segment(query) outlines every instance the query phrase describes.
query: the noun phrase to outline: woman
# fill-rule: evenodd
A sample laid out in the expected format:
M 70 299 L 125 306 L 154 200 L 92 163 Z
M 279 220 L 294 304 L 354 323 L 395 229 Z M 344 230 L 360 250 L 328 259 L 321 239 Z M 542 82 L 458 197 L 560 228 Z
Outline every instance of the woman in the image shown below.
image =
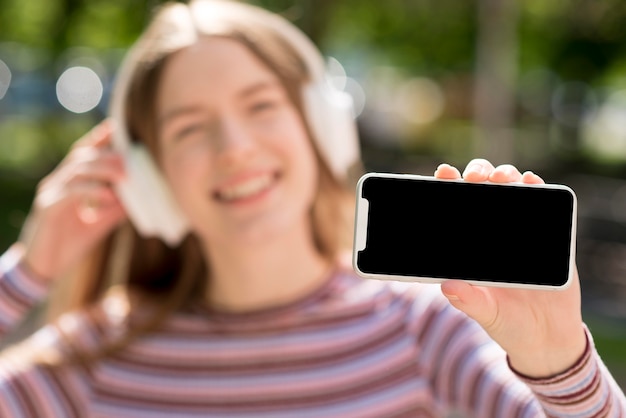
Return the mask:
M 289 24 L 266 11 L 239 3 L 200 0 L 188 5 L 176 4 L 163 7 L 131 52 L 113 97 L 115 123 L 104 122 L 78 142 L 58 168 L 41 182 L 24 237 L 1 258 L 0 319 L 5 333 L 58 281 L 60 289 L 51 299 L 54 319 L 25 342 L 7 351 L 1 358 L 0 415 L 14 417 L 245 417 L 353 417 L 442 416 L 455 409 L 475 417 L 618 416 L 626 412 L 624 396 L 602 364 L 581 318 L 578 282 L 562 293 L 478 288 L 451 280 L 438 287 L 361 280 L 339 260 L 349 246 L 351 199 L 346 180 L 356 154 L 349 144 L 329 143 L 330 129 L 315 114 L 323 95 L 320 77 Z M 167 185 L 164 199 L 183 215 L 176 229 L 161 228 L 149 205 L 140 212 L 125 187 L 147 172 L 136 170 L 133 149 L 148 153 Z M 535 174 L 475 159 L 462 175 L 467 181 L 542 182 Z M 460 178 L 456 168 L 442 164 L 434 175 L 441 178 Z M 125 131 L 138 145 L 124 143 Z M 130 189 L 142 193 L 141 185 Z

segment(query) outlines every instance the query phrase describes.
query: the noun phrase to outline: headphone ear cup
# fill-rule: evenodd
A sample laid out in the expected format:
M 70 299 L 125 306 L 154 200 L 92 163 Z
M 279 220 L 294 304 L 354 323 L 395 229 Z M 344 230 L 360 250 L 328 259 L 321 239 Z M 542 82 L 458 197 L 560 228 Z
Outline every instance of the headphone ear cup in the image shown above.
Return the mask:
M 131 48 L 120 67 L 114 89 L 111 97 L 110 116 L 115 125 L 113 133 L 112 144 L 113 148 L 121 154 L 125 160 L 126 172 L 126 179 L 116 184 L 116 191 L 125 209 L 130 220 L 140 235 L 147 237 L 156 237 L 161 239 L 170 246 L 174 247 L 180 243 L 189 230 L 188 222 L 180 209 L 159 169 L 143 144 L 133 142 L 129 135 L 126 118 L 126 100 L 131 87 L 133 75 L 137 69 L 143 62 L 140 58 L 144 52 L 140 43 Z
M 352 98 L 348 93 L 335 89 L 325 80 L 319 80 L 305 86 L 303 92 L 303 105 L 312 133 L 315 137 L 315 143 L 319 145 L 320 151 L 335 176 L 341 180 L 345 180 L 352 165 L 356 163 L 360 156 L 360 151 Z
M 144 236 L 154 236 L 163 239 L 168 245 L 173 246 L 179 244 L 188 231 L 188 224 L 170 191 L 167 184 L 146 148 L 142 144 L 131 143 L 125 151 L 126 179 L 117 185 L 117 192 L 124 206 L 131 221 L 140 234 Z

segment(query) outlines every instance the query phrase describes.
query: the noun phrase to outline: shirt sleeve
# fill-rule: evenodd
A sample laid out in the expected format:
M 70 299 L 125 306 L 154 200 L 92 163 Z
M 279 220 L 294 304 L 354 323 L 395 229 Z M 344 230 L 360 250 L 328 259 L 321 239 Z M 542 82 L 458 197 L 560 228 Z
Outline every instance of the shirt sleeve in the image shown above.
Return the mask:
M 626 398 L 598 355 L 589 332 L 585 327 L 588 343 L 584 356 L 570 369 L 558 375 L 543 379 L 533 379 L 517 373 L 509 366 L 504 350 L 492 340 L 479 325 L 454 308 L 443 298 L 431 297 L 427 304 L 422 296 L 421 307 L 418 317 L 420 324 L 414 324 L 418 339 L 421 367 L 430 378 L 432 389 L 443 410 L 456 410 L 464 416 L 485 418 L 490 417 L 558 417 L 565 418 L 626 417 Z
M 428 378 L 435 397 L 443 416 L 454 412 L 464 417 L 487 418 L 512 417 L 517 418 L 533 418 L 545 416 L 539 403 L 528 386 L 515 376 L 508 366 L 504 350 L 490 338 L 484 330 L 474 321 L 448 303 L 440 294 L 438 288 L 433 292 L 422 292 L 418 306 L 422 307 L 415 317 L 418 322 L 415 326 L 419 355 L 418 362 Z
M 532 378 L 519 373 L 512 369 L 517 376 L 530 387 L 542 405 L 548 416 L 561 417 L 626 417 L 626 397 L 613 378 L 602 361 L 594 346 L 592 337 L 588 329 L 584 327 L 587 338 L 587 344 L 584 352 L 580 359 L 569 369 L 557 375 L 545 378 Z
M 44 280 L 27 269 L 21 262 L 23 254 L 22 250 L 18 245 L 14 245 L 5 252 L 0 258 L 0 339 L 16 327 L 25 316 L 28 311 L 45 298 L 48 292 L 49 284 Z

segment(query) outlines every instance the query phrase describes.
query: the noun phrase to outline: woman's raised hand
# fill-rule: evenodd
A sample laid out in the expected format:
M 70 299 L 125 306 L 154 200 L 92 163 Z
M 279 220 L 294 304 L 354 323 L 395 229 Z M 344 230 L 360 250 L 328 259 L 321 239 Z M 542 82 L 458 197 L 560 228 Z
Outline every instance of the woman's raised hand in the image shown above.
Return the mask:
M 55 170 L 43 179 L 39 184 L 32 208 L 21 235 L 20 240 L 25 249 L 24 262 L 35 273 L 46 279 L 55 279 L 69 270 L 117 225 L 126 217 L 125 212 L 113 190 L 113 185 L 125 177 L 122 157 L 110 148 L 112 128 L 111 123 L 105 120 L 76 142 L 68 154 Z
M 564 290 L 552 291 L 473 286 L 463 281 L 449 280 L 441 284 L 443 294 L 448 298 L 451 304 L 478 322 L 496 342 L 500 344 L 508 354 L 512 367 L 521 373 L 532 377 L 547 377 L 563 371 L 574 364 L 584 352 L 586 341 L 582 322 L 579 274 L 575 271 L 573 282 Z M 434 176 L 443 179 L 463 179 L 469 182 L 485 182 L 503 183 L 518 182 L 532 184 L 540 184 L 544 181 L 532 172 L 520 173 L 513 165 L 502 165 L 495 168 L 489 161 L 482 159 L 474 159 L 467 166 L 462 175 L 456 168 L 446 164 L 439 165 Z M 528 248 L 524 254 L 519 254 L 520 260 L 533 257 L 533 248 Z M 467 245 L 472 245 L 472 237 L 467 237 Z M 494 212 L 502 209 L 493 206 Z M 493 245 L 504 245 L 495 241 Z M 487 255 L 490 249 L 484 248 Z

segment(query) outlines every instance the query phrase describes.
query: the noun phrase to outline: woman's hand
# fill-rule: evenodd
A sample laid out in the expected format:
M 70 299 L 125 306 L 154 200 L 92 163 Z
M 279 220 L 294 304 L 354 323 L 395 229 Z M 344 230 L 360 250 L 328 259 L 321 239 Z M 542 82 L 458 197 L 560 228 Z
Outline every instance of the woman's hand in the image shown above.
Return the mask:
M 40 182 L 33 205 L 20 239 L 25 251 L 24 260 L 27 266 L 36 274 L 47 279 L 55 279 L 68 271 L 117 225 L 126 217 L 125 213 L 111 185 L 125 177 L 122 157 L 109 148 L 112 128 L 108 121 L 104 121 L 95 127 L 76 143 L 58 167 Z
M 520 373 L 533 377 L 547 377 L 563 371 L 573 365 L 583 354 L 586 342 L 582 324 L 580 289 L 578 274 L 575 269 L 574 279 L 570 286 L 562 291 L 536 290 L 473 286 L 465 282 L 457 280 L 446 281 L 441 286 L 443 294 L 448 298 L 451 304 L 478 322 L 489 334 L 508 353 L 511 366 Z M 513 165 L 503 165 L 495 167 L 487 160 L 475 159 L 468 164 L 462 176 L 465 181 L 502 183 L 517 182 L 532 184 L 544 183 L 540 177 L 531 172 L 520 173 Z M 443 179 L 457 179 L 462 177 L 458 169 L 446 164 L 441 164 L 436 170 L 435 177 Z M 526 254 L 520 254 L 520 258 L 532 256 L 533 248 L 528 248 Z

